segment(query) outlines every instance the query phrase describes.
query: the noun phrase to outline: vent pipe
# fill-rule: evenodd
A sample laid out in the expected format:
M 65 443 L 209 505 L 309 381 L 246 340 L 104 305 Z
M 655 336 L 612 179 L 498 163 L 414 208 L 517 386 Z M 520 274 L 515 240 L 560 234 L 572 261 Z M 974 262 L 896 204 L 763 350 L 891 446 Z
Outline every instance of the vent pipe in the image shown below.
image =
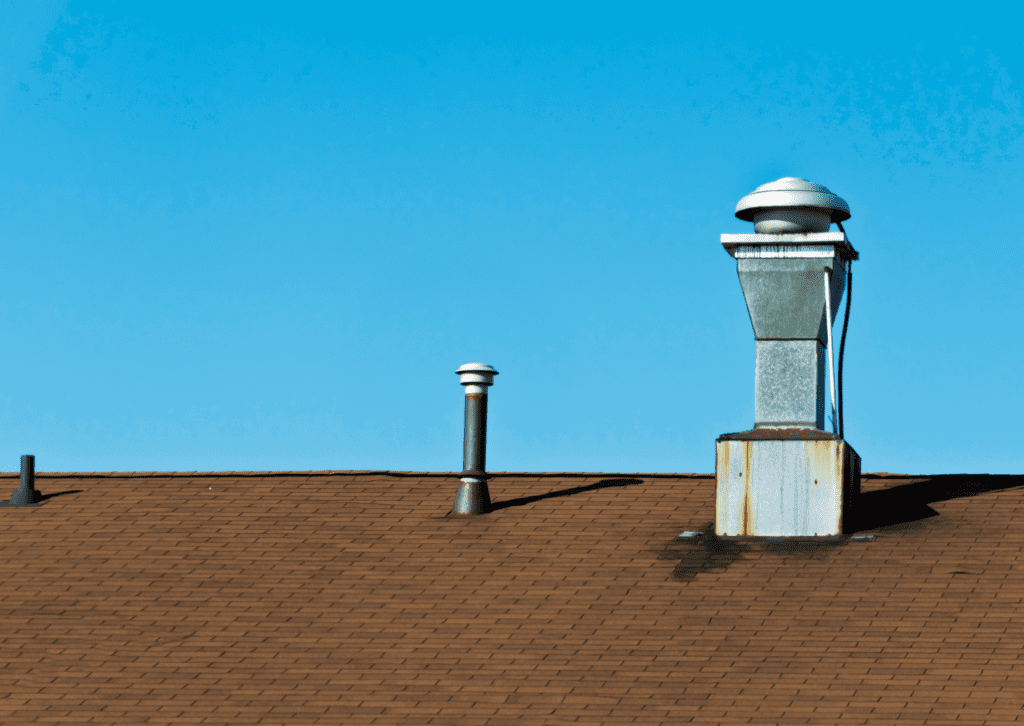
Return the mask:
M 20 488 L 14 493 L 9 501 L 0 503 L 0 507 L 15 507 L 38 506 L 42 496 L 35 488 L 34 455 L 22 455 L 21 463 Z
M 475 515 L 487 513 L 490 507 L 490 499 L 486 479 L 490 477 L 486 473 L 486 428 L 488 387 L 493 385 L 493 377 L 499 373 L 493 367 L 480 363 L 470 363 L 462 366 L 456 371 L 465 390 L 464 462 L 458 491 L 452 511 L 452 515 Z

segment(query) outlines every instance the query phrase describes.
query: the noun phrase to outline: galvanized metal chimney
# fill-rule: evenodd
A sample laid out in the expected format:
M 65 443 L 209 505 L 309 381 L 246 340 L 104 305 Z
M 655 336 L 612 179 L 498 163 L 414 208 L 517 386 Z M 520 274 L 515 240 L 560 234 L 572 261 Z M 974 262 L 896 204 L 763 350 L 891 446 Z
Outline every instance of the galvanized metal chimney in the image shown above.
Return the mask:
M 755 337 L 754 427 L 748 431 L 723 435 L 716 441 L 716 533 L 721 536 L 826 536 L 842 534 L 849 527 L 852 503 L 859 486 L 860 457 L 840 436 L 826 432 L 826 397 L 832 398 L 833 431 L 835 427 L 834 387 L 831 383 L 831 330 L 845 287 L 848 264 L 859 257 L 840 225 L 851 216 L 848 205 L 824 186 L 790 176 L 761 186 L 738 202 L 735 213 L 738 218 L 755 223 L 755 234 L 722 234 L 721 243 L 735 260 Z M 829 232 L 832 223 L 836 223 L 841 231 Z

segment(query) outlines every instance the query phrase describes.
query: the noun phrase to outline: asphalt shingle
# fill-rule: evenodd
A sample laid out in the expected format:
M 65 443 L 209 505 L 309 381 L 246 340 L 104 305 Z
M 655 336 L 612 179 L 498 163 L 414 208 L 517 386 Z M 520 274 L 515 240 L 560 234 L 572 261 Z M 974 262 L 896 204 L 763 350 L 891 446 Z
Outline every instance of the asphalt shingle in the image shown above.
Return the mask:
M 1024 722 L 1024 563 L 1021 556 L 1024 477 L 866 475 L 862 531 L 878 535 L 873 541 L 799 542 L 719 541 L 713 535 L 714 481 L 709 475 L 496 475 L 490 483 L 494 511 L 476 518 L 447 518 L 457 486 L 455 478 L 413 473 L 36 474 L 44 506 L 4 509 L 0 649 L 0 723 L 121 724 L 631 724 L 1011 724 Z M 17 487 L 16 477 L 6 475 L 0 499 Z M 706 531 L 703 537 L 679 540 L 685 530 Z

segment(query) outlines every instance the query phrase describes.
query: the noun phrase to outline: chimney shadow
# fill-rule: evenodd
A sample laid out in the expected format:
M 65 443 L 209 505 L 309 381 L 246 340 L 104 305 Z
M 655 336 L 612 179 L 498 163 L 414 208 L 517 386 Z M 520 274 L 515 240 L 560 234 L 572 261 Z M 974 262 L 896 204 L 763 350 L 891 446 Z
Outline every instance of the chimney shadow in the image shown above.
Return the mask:
M 933 503 L 974 496 L 989 492 L 1024 487 L 1024 475 L 950 474 L 933 476 L 921 481 L 872 492 L 860 494 L 856 504 L 853 523 L 855 532 L 881 529 L 901 530 L 918 526 L 925 520 L 938 516 L 938 512 L 929 505 Z
M 603 480 L 587 485 L 549 492 L 544 494 L 491 503 L 488 513 L 515 506 L 519 506 L 546 499 L 557 497 L 569 496 L 589 491 L 612 487 L 621 487 L 642 484 L 644 480 L 633 478 L 616 478 Z

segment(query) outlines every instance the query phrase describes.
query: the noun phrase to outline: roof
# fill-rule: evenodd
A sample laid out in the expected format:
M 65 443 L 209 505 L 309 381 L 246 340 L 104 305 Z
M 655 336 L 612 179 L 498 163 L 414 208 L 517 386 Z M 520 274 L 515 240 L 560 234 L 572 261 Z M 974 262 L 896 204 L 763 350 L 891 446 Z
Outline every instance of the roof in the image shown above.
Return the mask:
M 863 501 L 875 539 L 826 543 L 722 541 L 713 537 L 714 481 L 710 475 L 586 474 L 497 474 L 489 483 L 494 512 L 474 518 L 447 518 L 458 484 L 452 475 L 397 473 L 37 474 L 43 507 L 2 509 L 0 723 L 325 724 L 779 724 L 1007 724 L 1024 722 L 1024 557 L 1024 477 L 864 475 Z M 0 500 L 17 487 L 17 474 L 0 477 Z M 703 537 L 679 540 L 685 530 L 707 532 Z

